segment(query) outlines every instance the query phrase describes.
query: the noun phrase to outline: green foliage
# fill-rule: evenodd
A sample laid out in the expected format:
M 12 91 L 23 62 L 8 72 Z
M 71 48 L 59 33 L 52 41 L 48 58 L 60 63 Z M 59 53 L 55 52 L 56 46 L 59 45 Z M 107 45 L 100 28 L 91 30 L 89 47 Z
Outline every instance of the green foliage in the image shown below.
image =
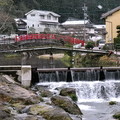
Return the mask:
M 82 11 L 83 4 L 83 0 L 29 0 L 29 3 L 28 0 L 0 0 L 0 4 L 1 3 L 3 7 L 5 7 L 9 5 L 14 2 L 14 12 L 12 14 L 16 15 L 18 17 L 23 17 L 25 13 L 32 9 L 45 10 L 47 10 L 55 12 L 61 15 L 60 20 L 60 22 L 64 22 L 68 17 L 80 18 L 79 19 L 83 18 L 83 9 Z M 100 20 L 101 14 L 107 12 L 107 11 L 116 7 L 116 5 L 119 5 L 120 3 L 120 1 L 118 0 L 106 0 L 102 1 L 98 0 L 92 0 L 91 2 L 87 1 L 85 2 L 88 8 L 88 14 L 91 19 L 93 23 L 101 23 L 104 21 Z M 102 9 L 98 9 L 97 6 L 99 4 L 95 4 L 98 3 L 104 7 Z M 109 4 L 110 3 L 112 4 Z
M 93 49 L 95 45 L 96 44 L 92 41 L 91 41 L 87 42 L 87 43 L 85 47 L 87 49 Z
M 115 46 L 120 45 L 120 37 L 116 37 L 118 38 L 114 38 L 114 46 L 117 47 Z
M 62 59 L 62 62 L 67 66 L 71 66 L 71 59 L 73 58 L 66 53 Z
M 120 36 L 120 25 L 119 25 L 116 27 L 117 31 L 117 38 L 119 38 Z
M 99 61 L 99 65 L 102 66 L 115 66 L 116 64 L 117 59 L 115 57 L 114 60 L 110 57 L 109 58 L 106 54 L 105 56 L 100 57 Z
M 7 58 L 13 58 L 20 57 L 20 55 L 15 53 L 16 54 L 11 53 L 13 54 L 5 54 L 3 55 Z
M 67 17 L 72 17 L 80 19 L 82 18 L 83 20 L 83 11 L 82 9 L 83 5 L 83 1 L 79 0 L 29 0 L 29 3 L 28 0 L 0 0 L 0 8 L 1 12 L 8 14 L 10 17 L 13 16 L 15 16 L 12 18 L 20 18 L 24 17 L 25 13 L 33 9 L 42 10 L 47 10 L 55 12 L 61 15 L 60 19 L 59 20 L 60 23 L 65 21 L 69 18 Z M 120 3 L 120 1 L 118 0 L 105 0 L 101 2 L 100 0 L 92 0 L 91 2 L 87 1 L 85 2 L 88 8 L 88 13 L 89 17 L 93 23 L 98 24 L 98 23 L 102 23 L 105 21 L 101 20 L 100 21 L 101 14 L 107 12 L 107 11 L 116 7 L 116 5 L 119 5 Z M 6 21 L 9 23 L 5 23 L 9 26 L 4 30 L 3 29 L 3 33 L 5 33 L 12 30 L 8 30 L 11 28 L 10 22 Z M 98 9 L 96 3 L 98 3 L 104 7 L 102 9 Z M 3 17 L 0 14 L 1 18 Z M 2 24 L 1 20 L 0 23 Z M 112 4 L 107 4 L 110 3 Z M 118 27 L 119 29 L 119 26 Z
M 106 50 L 110 50 L 109 46 L 108 45 L 104 45 L 102 49 L 108 51 Z
M 65 47 L 72 48 L 72 45 L 70 43 L 66 43 L 65 46 Z
M 90 53 L 86 54 L 86 55 L 82 57 L 81 63 L 85 66 L 83 67 L 88 67 L 93 65 L 95 67 L 96 64 L 98 64 L 99 58 L 101 56 L 99 56 L 92 54 L 88 54 Z

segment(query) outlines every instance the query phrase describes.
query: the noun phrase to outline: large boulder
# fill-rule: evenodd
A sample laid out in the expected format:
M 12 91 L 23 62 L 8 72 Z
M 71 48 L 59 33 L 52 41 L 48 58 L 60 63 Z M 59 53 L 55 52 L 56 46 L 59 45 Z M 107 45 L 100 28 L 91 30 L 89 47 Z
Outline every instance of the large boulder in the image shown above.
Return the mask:
M 60 95 L 63 96 L 69 96 L 73 101 L 77 101 L 76 89 L 72 88 L 64 88 L 60 91 Z
M 0 76 L 0 101 L 5 102 L 9 102 L 14 103 L 19 102 L 21 101 L 22 103 L 29 104 L 33 104 L 38 103 L 40 102 L 40 98 L 32 91 L 26 89 L 22 87 L 21 86 L 14 83 L 11 83 L 6 80 L 3 76 Z
M 82 113 L 80 109 L 77 105 L 77 104 L 73 102 L 70 98 L 61 96 L 56 96 L 58 95 L 54 96 L 51 98 L 51 100 L 53 104 L 62 108 L 67 112 L 71 114 L 78 115 L 82 115 Z
M 72 120 L 72 119 L 69 115 L 68 113 L 67 113 L 62 109 L 58 107 L 48 105 L 44 104 L 37 104 L 39 105 L 34 105 L 30 107 L 29 112 L 29 114 L 36 115 L 40 115 L 47 120 Z

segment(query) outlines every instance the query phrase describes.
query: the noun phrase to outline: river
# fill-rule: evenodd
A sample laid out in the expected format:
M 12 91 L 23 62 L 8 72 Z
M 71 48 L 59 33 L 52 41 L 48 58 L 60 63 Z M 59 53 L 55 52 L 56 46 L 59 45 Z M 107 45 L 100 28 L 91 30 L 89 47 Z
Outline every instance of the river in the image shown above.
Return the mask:
M 98 81 L 94 81 L 88 82 L 87 81 L 66 83 L 67 82 L 48 82 L 38 83 L 38 85 L 48 86 L 49 90 L 51 90 L 53 92 L 59 92 L 55 89 L 58 88 L 64 88 L 66 87 L 75 88 L 77 93 L 78 98 L 78 102 L 77 103 L 83 113 L 83 120 L 113 120 L 113 114 L 114 114 L 119 111 L 120 111 L 120 94 L 119 90 L 120 86 L 120 82 L 119 80 L 117 81 L 112 80 L 108 80 L 103 82 Z M 109 105 L 110 100 L 111 101 L 116 101 L 116 104 L 114 105 Z M 103 89 L 104 86 L 104 91 Z
M 99 79 L 96 79 L 91 76 L 91 78 L 88 76 L 87 78 L 88 73 L 86 74 L 85 75 L 84 80 L 82 76 L 82 82 L 81 79 L 80 81 L 81 77 L 77 75 L 73 78 L 76 79 L 76 78 L 78 79 L 73 82 L 68 83 L 64 81 L 64 80 L 60 82 L 60 81 L 57 82 L 50 80 L 52 82 L 41 82 L 37 84 L 42 85 L 49 86 L 50 91 L 59 92 L 55 90 L 57 89 L 55 88 L 66 87 L 71 87 L 76 89 L 77 94 L 78 98 L 78 102 L 77 103 L 83 113 L 83 120 L 113 120 L 112 115 L 115 113 L 120 111 L 120 77 L 119 73 L 120 71 L 116 72 L 112 71 L 110 74 L 106 74 L 107 78 L 108 79 L 103 82 L 97 80 Z M 58 68 L 67 67 L 61 60 L 55 59 L 52 65 L 51 62 L 49 58 L 48 59 L 40 58 L 34 56 L 30 57 L 23 56 L 22 58 L 20 57 L 16 57 L 11 59 L 11 57 L 4 58 L 4 56 L 1 56 L 0 59 L 0 65 L 31 65 L 32 67 L 43 68 L 57 67 Z M 110 100 L 111 101 L 116 101 L 116 104 L 114 105 L 109 105 Z M 83 73 L 82 73 L 78 75 L 83 75 Z M 117 80 L 113 78 L 116 78 L 117 75 Z M 46 78 L 46 76 L 42 76 L 45 78 Z M 88 78 L 90 78 L 89 82 L 88 79 Z

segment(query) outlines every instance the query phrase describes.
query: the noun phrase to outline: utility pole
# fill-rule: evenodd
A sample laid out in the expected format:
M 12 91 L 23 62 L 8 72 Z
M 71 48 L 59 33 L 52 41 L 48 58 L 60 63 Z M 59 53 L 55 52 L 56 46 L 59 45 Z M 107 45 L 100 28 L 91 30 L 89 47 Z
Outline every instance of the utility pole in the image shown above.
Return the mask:
M 85 23 L 86 25 L 86 21 L 88 18 L 87 9 L 88 9 L 86 5 L 85 4 L 84 2 L 84 7 L 83 5 L 82 9 L 84 13 L 83 12 L 84 17 L 84 21 L 83 34 L 83 38 L 85 42 L 86 40 L 86 28 Z

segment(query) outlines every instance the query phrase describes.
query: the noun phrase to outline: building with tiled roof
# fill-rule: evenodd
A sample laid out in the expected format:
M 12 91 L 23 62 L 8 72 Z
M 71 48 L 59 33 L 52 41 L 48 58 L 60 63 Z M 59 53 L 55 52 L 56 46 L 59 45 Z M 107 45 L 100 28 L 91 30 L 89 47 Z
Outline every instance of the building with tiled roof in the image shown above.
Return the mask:
M 118 37 L 117 36 L 117 29 L 116 28 L 119 24 L 120 26 L 120 6 L 119 6 L 115 8 L 103 14 L 102 13 L 101 19 L 105 19 L 106 29 L 106 43 L 114 43 L 114 38 Z

